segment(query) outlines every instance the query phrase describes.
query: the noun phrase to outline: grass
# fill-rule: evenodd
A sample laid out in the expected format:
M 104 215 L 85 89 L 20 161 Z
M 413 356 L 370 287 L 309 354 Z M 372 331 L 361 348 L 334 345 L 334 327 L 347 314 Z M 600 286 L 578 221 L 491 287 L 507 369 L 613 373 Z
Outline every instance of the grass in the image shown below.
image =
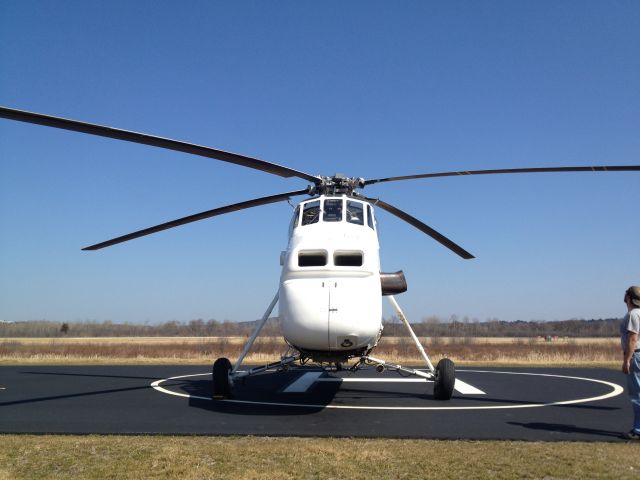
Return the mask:
M 0 364 L 167 364 L 171 363 L 192 364 L 210 363 L 215 358 L 225 356 L 233 361 L 240 353 L 246 337 L 109 337 L 103 338 L 7 338 L 0 340 Z M 560 338 L 550 342 L 535 338 L 432 338 L 421 340 L 433 360 L 448 356 L 460 365 L 589 366 L 617 367 L 620 357 L 618 340 L 613 338 L 577 339 Z M 419 364 L 423 362 L 411 340 L 404 337 L 383 337 L 374 355 L 389 361 L 408 364 Z M 254 345 L 246 363 L 266 363 L 276 360 L 283 352 L 285 344 L 280 337 L 261 337 Z
M 638 478 L 640 471 L 640 458 L 637 454 L 638 445 L 614 443 L 541 443 L 506 441 L 452 441 L 357 439 L 243 437 L 99 436 L 52 436 L 0 435 L 0 479 L 43 479 L 66 478 L 99 479 L 133 479 L 178 478 L 182 480 L 199 479 L 365 479 L 475 478 L 479 479 L 606 478 L 617 479 Z

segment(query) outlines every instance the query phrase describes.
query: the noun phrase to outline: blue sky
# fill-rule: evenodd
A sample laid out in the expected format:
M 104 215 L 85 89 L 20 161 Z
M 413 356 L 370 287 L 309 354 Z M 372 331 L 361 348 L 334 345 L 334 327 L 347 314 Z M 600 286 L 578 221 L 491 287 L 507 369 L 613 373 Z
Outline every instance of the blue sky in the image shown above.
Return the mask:
M 325 2 L 7 1 L 0 3 L 0 101 L 2 105 L 184 140 L 261 158 L 313 174 L 341 173 L 369 178 L 447 170 L 640 163 L 640 2 L 571 1 Z M 81 252 L 82 247 L 161 222 L 247 199 L 306 187 L 305 181 L 278 177 L 209 159 L 0 119 L 0 319 L 105 320 L 134 322 L 203 319 L 251 320 L 260 316 L 277 290 L 280 250 L 284 249 L 291 207 L 284 202 L 189 225 L 96 252 Z M 380 198 L 418 217 L 474 254 L 478 258 L 465 262 L 413 228 L 383 212 L 378 212 L 383 270 L 405 270 L 410 290 L 397 298 L 413 322 L 427 316 L 540 320 L 621 316 L 623 290 L 640 282 L 640 224 L 638 218 L 640 173 L 633 173 L 507 175 L 425 180 L 370 186 L 364 193 Z

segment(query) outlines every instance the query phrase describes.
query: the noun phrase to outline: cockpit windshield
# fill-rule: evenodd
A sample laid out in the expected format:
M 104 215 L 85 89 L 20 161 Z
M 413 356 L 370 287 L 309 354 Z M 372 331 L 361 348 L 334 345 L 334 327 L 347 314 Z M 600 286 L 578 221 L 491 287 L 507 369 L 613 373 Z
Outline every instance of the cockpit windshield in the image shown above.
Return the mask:
M 347 200 L 347 217 L 346 215 L 347 222 L 360 225 L 364 225 L 364 217 L 363 204 L 355 201 Z
M 316 223 L 319 221 L 320 213 L 320 200 L 312 201 L 305 204 L 302 216 L 302 220 L 301 225 L 307 225 Z
M 365 204 L 359 201 L 346 199 L 344 198 L 328 198 L 311 201 L 304 204 L 300 221 L 301 226 L 309 225 L 319 223 L 322 216 L 322 222 L 344 222 L 357 225 L 365 225 L 365 214 L 367 215 L 367 225 L 373 229 L 372 210 L 368 204 L 365 212 Z M 292 229 L 297 225 L 298 212 L 295 213 L 292 223 Z
M 323 221 L 328 222 L 338 222 L 342 220 L 343 200 L 341 199 L 326 199 L 324 202 L 324 210 Z

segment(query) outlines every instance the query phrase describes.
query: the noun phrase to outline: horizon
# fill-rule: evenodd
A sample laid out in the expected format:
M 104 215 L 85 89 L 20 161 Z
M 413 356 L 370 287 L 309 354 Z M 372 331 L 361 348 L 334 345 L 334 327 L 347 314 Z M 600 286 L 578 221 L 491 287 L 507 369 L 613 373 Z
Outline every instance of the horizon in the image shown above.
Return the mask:
M 220 320 L 213 318 L 197 318 L 188 320 L 168 320 L 151 322 L 145 321 L 140 323 L 125 321 L 116 321 L 108 319 L 102 320 L 57 320 L 37 319 L 10 321 L 0 319 L 0 323 L 7 324 L 40 322 L 60 324 L 64 323 L 71 324 L 93 324 L 97 325 L 102 324 L 142 326 L 160 326 L 173 323 L 187 326 L 195 322 L 201 322 L 205 324 L 212 322 L 220 324 L 226 323 L 241 324 L 252 324 L 260 321 L 260 319 L 248 320 Z M 556 320 L 533 319 L 529 320 L 516 319 L 514 320 L 502 320 L 498 318 L 492 318 L 482 319 L 464 317 L 462 318 L 452 318 L 457 316 L 453 315 L 446 319 L 439 317 L 431 316 L 422 318 L 410 323 L 426 323 L 443 324 L 460 323 L 464 324 L 499 323 L 526 323 L 581 322 L 606 321 L 620 321 L 623 317 L 594 318 L 572 318 Z M 383 324 L 396 324 L 400 325 L 400 319 L 394 316 L 386 317 L 384 315 L 382 320 Z M 272 321 L 279 320 L 279 315 L 274 315 L 269 317 L 267 324 Z

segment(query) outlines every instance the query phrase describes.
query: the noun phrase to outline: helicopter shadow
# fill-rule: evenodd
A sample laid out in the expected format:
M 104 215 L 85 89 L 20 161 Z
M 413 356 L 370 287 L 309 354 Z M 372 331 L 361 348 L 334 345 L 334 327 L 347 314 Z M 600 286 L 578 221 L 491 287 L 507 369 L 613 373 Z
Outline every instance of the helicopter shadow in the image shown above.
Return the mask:
M 304 369 L 290 372 L 266 373 L 239 380 L 234 387 L 233 396 L 228 399 L 212 399 L 212 383 L 211 378 L 207 378 L 185 381 L 173 387 L 177 387 L 189 396 L 189 406 L 213 412 L 242 415 L 274 416 L 308 415 L 322 411 L 333 402 L 340 388 L 340 382 L 318 382 L 304 392 L 282 393 L 285 388 L 305 373 L 312 371 Z
M 308 372 L 319 371 L 303 369 L 288 372 L 266 373 L 247 378 L 236 385 L 232 398 L 223 400 L 211 400 L 212 383 L 210 378 L 192 379 L 173 385 L 172 389 L 178 388 L 189 396 L 189 406 L 215 412 L 220 412 L 243 415 L 266 415 L 277 416 L 306 415 L 319 412 L 331 405 L 378 405 L 382 402 L 403 400 L 410 402 L 438 401 L 433 399 L 432 391 L 408 391 L 395 388 L 385 388 L 373 389 L 366 387 L 353 387 L 340 381 L 342 377 L 333 375 L 329 372 L 325 373 L 324 380 L 315 381 L 305 392 L 285 392 L 288 386 Z M 327 377 L 336 381 L 326 381 Z

